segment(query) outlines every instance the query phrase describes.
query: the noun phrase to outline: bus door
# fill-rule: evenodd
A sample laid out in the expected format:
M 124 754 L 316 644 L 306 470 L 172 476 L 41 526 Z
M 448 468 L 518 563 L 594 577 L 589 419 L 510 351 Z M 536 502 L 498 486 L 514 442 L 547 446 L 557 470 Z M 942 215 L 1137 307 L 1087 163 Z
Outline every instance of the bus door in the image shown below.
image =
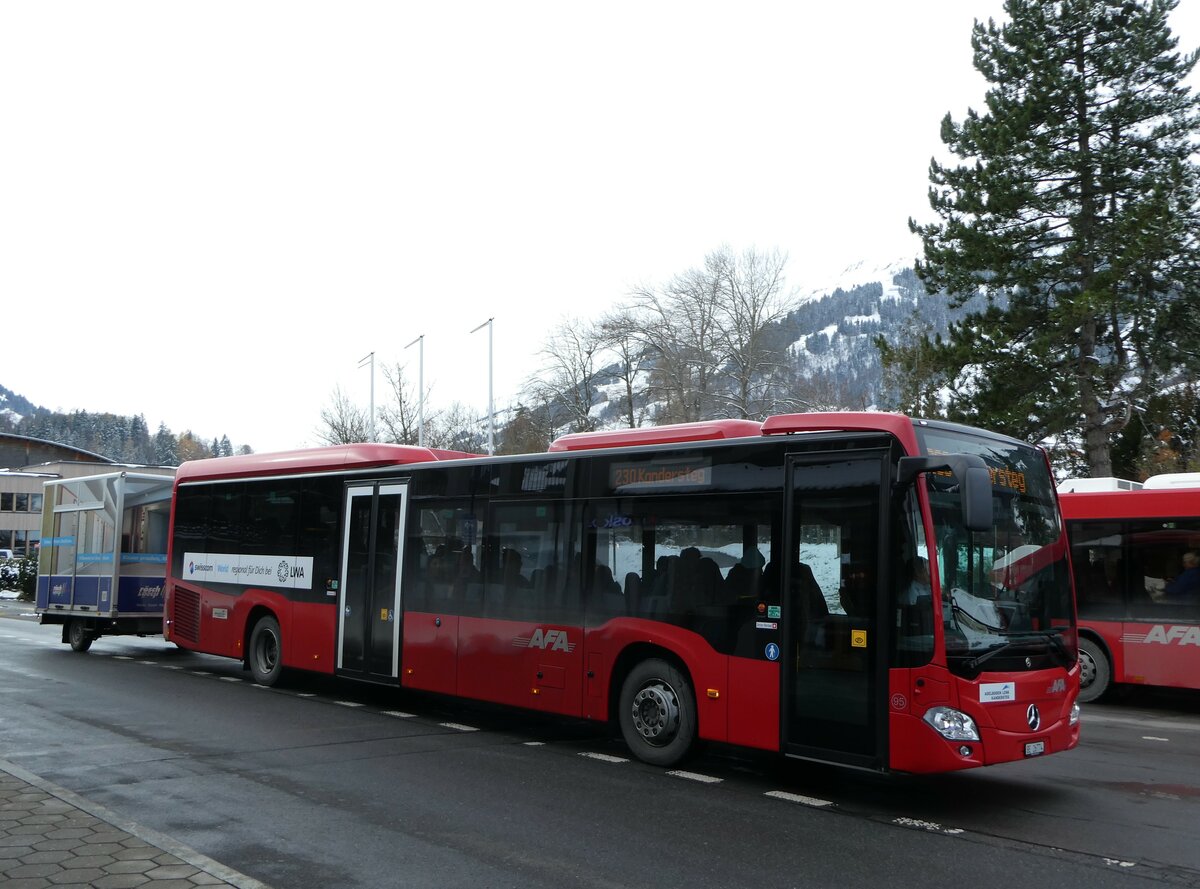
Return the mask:
M 884 610 L 885 506 L 889 489 L 888 464 L 885 451 L 859 451 L 791 456 L 788 462 L 788 496 L 784 552 L 781 672 L 783 750 L 789 755 L 872 768 L 884 766 L 886 749 L 884 697 L 887 643 Z
M 407 483 L 380 482 L 347 486 L 346 493 L 339 593 L 337 670 L 360 678 L 377 679 L 394 679 L 398 678 L 402 612 L 400 581 L 407 494 Z

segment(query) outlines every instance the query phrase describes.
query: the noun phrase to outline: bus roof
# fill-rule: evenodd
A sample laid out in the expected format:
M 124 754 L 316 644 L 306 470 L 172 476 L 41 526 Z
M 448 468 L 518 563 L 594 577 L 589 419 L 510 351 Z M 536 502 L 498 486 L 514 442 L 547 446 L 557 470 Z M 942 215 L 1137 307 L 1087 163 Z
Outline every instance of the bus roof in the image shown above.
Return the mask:
M 1113 520 L 1143 518 L 1167 518 L 1200 515 L 1200 498 L 1195 490 L 1181 489 L 1144 489 L 1124 490 L 1059 492 L 1059 501 L 1064 518 L 1068 520 Z
M 1157 475 L 1147 478 L 1143 485 L 1145 489 L 1200 488 L 1200 472 L 1183 472 L 1179 473 L 1170 473 Z
M 436 462 L 480 456 L 462 452 L 394 444 L 361 443 L 270 453 L 245 455 L 190 461 L 181 464 L 176 474 L 176 482 L 183 483 L 192 481 L 333 471 L 348 468 L 369 468 L 381 466 Z
M 1103 492 L 1138 490 L 1143 487 L 1142 483 L 1114 477 L 1102 477 L 1098 478 L 1077 478 L 1065 479 L 1056 486 L 1059 493 Z
M 551 444 L 549 450 L 555 452 L 674 443 L 682 443 L 739 438 L 761 435 L 762 424 L 754 421 L 739 419 L 719 420 L 568 434 L 561 436 Z
M 769 417 L 761 423 L 745 419 L 726 419 L 648 427 L 567 434 L 554 441 L 548 450 L 555 452 L 722 440 L 801 433 L 832 432 L 883 432 L 895 435 L 911 452 L 916 453 L 916 442 L 913 430 L 913 420 L 902 414 L 871 411 L 856 412 L 819 412 L 788 414 Z

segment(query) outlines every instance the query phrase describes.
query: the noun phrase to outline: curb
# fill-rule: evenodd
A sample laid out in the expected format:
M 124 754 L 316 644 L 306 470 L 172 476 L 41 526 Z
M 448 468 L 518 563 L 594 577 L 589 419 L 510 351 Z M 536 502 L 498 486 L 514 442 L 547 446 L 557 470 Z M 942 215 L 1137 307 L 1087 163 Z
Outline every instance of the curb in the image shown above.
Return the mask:
M 122 817 L 102 806 L 40 777 L 4 759 L 0 759 L 0 771 L 28 784 L 68 805 L 84 812 L 134 837 L 175 857 L 221 881 L 238 889 L 272 889 L 268 885 L 224 865 L 157 831 Z

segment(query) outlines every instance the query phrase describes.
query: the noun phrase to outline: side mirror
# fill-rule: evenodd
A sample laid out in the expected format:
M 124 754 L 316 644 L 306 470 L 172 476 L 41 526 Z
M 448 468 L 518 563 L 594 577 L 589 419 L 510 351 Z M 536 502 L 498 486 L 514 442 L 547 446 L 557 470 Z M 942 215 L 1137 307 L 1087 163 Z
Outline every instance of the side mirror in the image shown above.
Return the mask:
M 903 457 L 899 459 L 897 486 L 908 486 L 922 473 L 931 471 L 950 470 L 960 486 L 963 523 L 969 531 L 980 532 L 993 528 L 991 476 L 985 462 L 976 455 L 955 454 L 924 457 Z
M 993 526 L 992 495 L 992 484 L 989 470 L 985 467 L 967 467 L 961 478 L 963 523 L 969 531 L 982 532 L 990 530 Z

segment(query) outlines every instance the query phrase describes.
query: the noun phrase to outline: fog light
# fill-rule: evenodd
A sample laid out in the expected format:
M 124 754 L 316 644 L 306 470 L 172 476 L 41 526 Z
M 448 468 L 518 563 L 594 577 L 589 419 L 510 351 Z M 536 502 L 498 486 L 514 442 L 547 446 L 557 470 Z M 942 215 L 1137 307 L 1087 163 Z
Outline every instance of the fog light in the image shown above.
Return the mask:
M 965 713 L 949 707 L 940 706 L 932 708 L 926 712 L 923 718 L 932 728 L 948 740 L 971 741 L 979 741 L 980 737 L 973 719 Z
M 971 755 L 971 748 L 965 745 L 959 747 L 958 751 L 963 757 L 967 757 Z

